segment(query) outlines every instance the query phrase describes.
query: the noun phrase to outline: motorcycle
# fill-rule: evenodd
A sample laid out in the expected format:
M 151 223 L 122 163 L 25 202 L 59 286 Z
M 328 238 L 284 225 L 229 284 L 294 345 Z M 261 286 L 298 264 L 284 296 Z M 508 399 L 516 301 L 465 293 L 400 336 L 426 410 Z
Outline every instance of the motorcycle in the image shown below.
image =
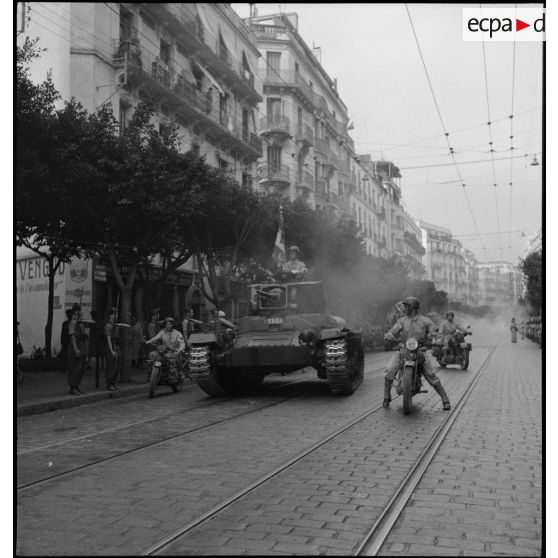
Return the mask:
M 403 401 L 403 411 L 405 415 L 410 414 L 413 396 L 419 393 L 427 393 L 428 391 L 422 389 L 422 370 L 425 360 L 426 344 L 420 343 L 415 337 L 409 337 L 405 343 L 399 343 L 399 368 L 393 384 L 398 394 L 402 395 Z M 393 336 L 388 335 L 384 337 L 388 341 L 396 341 Z
M 467 370 L 469 363 L 469 354 L 472 349 L 471 343 L 466 342 L 465 337 L 472 334 L 470 330 L 462 331 L 458 329 L 454 336 L 454 345 L 450 344 L 450 350 L 447 356 L 443 352 L 444 337 L 440 334 L 434 341 L 432 345 L 432 356 L 437 359 L 439 366 L 444 368 L 448 365 L 458 364 L 463 370 Z
M 165 385 L 171 387 L 173 392 L 179 392 L 187 375 L 186 371 L 188 364 L 188 355 L 174 352 L 162 347 L 157 347 L 147 344 L 155 349 L 150 354 L 148 370 L 149 394 L 149 399 L 155 396 L 157 386 Z M 177 360 L 175 373 L 170 371 L 168 363 L 164 356 L 166 354 L 172 354 Z M 161 358 L 157 359 L 154 354 L 155 351 L 159 354 Z

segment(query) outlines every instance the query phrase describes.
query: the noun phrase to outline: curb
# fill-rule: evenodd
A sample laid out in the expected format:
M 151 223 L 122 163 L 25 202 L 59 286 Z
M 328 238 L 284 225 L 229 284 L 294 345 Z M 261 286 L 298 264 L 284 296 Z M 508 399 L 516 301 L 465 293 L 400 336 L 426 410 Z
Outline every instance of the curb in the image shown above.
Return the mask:
M 149 385 L 147 385 L 124 389 L 114 392 L 89 393 L 78 397 L 74 396 L 68 396 L 64 398 L 37 403 L 28 404 L 24 404 L 17 407 L 17 417 L 44 413 L 57 410 L 81 406 L 106 400 L 127 397 L 147 393 Z

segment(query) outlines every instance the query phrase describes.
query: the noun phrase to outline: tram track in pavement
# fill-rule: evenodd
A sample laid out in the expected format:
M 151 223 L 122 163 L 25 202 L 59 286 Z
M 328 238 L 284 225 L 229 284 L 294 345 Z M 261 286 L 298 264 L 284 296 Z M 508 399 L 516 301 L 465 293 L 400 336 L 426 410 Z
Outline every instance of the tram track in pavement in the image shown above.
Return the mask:
M 402 483 L 356 549 L 353 555 L 377 555 L 382 545 L 436 453 L 490 361 L 498 345 L 491 345 L 489 353 L 449 413 L 432 435 Z M 177 542 L 187 537 L 200 527 L 206 524 L 234 505 L 330 442 L 353 428 L 381 409 L 382 404 L 367 411 L 334 432 L 328 435 L 231 496 L 144 550 L 140 555 L 164 555 L 164 551 Z M 396 395 L 392 401 L 400 397 Z
M 251 409 L 198 426 L 133 448 L 82 465 L 29 482 L 17 486 L 18 493 L 22 493 L 27 490 L 50 482 L 83 470 L 92 468 L 127 455 L 157 446 L 172 440 L 193 434 L 270 408 L 308 395 L 309 385 L 305 392 L 291 396 Z M 63 446 L 112 432 L 122 431 L 126 428 L 169 419 L 171 417 L 219 405 L 225 400 L 234 400 L 234 395 L 224 398 L 214 399 L 207 403 L 194 408 L 167 414 L 153 419 L 148 419 L 90 434 L 85 436 L 27 450 L 17 455 L 17 457 L 31 453 L 42 451 L 57 446 Z M 311 384 L 315 378 L 301 378 L 290 382 L 285 382 L 270 387 L 264 392 L 265 396 L 271 391 L 289 388 L 296 384 L 306 383 Z M 364 372 L 364 376 L 383 370 L 385 366 Z
M 439 448 L 444 441 L 452 426 L 477 384 L 496 350 L 497 346 L 493 346 L 489 354 L 457 402 L 453 407 L 451 412 L 435 431 L 430 440 L 421 453 L 402 483 L 355 552 L 355 556 L 377 556 L 381 548 L 420 481 L 436 454 Z

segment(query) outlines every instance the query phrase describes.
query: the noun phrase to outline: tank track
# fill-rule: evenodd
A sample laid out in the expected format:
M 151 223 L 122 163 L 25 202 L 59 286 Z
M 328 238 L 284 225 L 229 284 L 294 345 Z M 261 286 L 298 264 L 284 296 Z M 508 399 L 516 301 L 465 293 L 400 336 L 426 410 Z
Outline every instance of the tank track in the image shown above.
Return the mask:
M 222 396 L 227 394 L 225 390 L 220 386 L 215 377 L 215 373 L 212 367 L 210 351 L 210 347 L 206 345 L 194 346 L 191 348 L 189 365 L 190 373 L 190 378 L 196 382 L 198 386 L 210 396 Z
M 327 379 L 332 392 L 338 394 L 351 394 L 361 383 L 363 378 L 354 386 L 352 376 L 351 364 L 348 352 L 348 345 L 346 339 L 335 339 L 325 343 L 325 350 L 324 367 L 326 371 Z

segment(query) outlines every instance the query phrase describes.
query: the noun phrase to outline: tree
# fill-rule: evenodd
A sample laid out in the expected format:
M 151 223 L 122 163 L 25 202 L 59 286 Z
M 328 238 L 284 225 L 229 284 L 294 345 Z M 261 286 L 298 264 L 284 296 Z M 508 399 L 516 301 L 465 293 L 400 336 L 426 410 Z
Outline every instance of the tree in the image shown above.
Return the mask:
M 60 174 L 65 170 L 51 165 L 53 151 L 64 149 L 64 141 L 56 141 L 55 132 L 57 122 L 55 103 L 60 97 L 54 86 L 50 74 L 42 83 L 34 84 L 29 77 L 29 62 L 39 56 L 41 51 L 36 45 L 37 41 L 32 41 L 27 38 L 23 46 L 16 48 L 16 155 L 17 159 L 16 172 L 16 244 L 25 246 L 48 261 L 48 287 L 47 319 L 45 327 L 45 351 L 48 358 L 52 356 L 52 335 L 55 274 L 62 262 L 68 263 L 72 257 L 79 253 L 79 249 L 74 245 L 70 245 L 64 240 L 66 236 L 66 225 L 59 213 L 58 189 Z
M 522 270 L 527 280 L 526 296 L 525 297 L 533 312 L 540 313 L 542 305 L 542 280 L 543 276 L 542 253 L 539 251 L 530 254 L 522 261 Z
M 208 282 L 209 291 L 202 281 L 202 289 L 206 298 L 218 308 L 224 308 L 227 304 L 236 299 L 247 282 L 254 279 L 254 274 L 261 265 L 268 265 L 272 249 L 279 204 L 277 196 L 254 191 L 250 187 L 240 185 L 225 173 L 212 168 L 209 172 L 211 178 L 206 184 L 206 199 L 201 210 L 194 218 L 196 233 L 197 258 L 200 270 Z

